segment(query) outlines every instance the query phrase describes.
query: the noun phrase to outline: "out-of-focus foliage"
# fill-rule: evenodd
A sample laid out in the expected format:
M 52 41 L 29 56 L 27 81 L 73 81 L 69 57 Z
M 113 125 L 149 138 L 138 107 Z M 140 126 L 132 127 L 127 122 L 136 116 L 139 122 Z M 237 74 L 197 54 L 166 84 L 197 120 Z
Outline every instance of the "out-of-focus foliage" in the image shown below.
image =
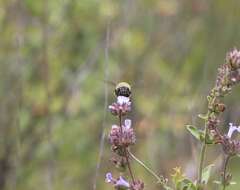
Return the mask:
M 103 0 L 99 1 L 95 0 L 1 0 L 0 8 L 0 111 L 0 189 L 36 190 L 40 189 L 59 190 L 92 189 L 99 152 L 99 145 L 104 113 L 104 106 L 105 72 L 109 73 L 108 79 L 115 82 L 125 80 L 133 85 L 133 101 L 134 109 L 132 115 L 137 133 L 137 143 L 133 151 L 159 173 L 170 176 L 175 166 L 181 166 L 185 174 L 192 180 L 196 177 L 196 164 L 199 150 L 194 139 L 185 130 L 184 125 L 191 123 L 198 125 L 202 124 L 197 117 L 197 113 L 202 113 L 206 104 L 206 96 L 214 83 L 217 67 L 224 62 L 225 52 L 235 46 L 240 47 L 240 1 L 232 0 L 209 1 L 205 0 L 138 0 Z M 233 93 L 227 100 L 226 122 L 223 126 L 229 121 L 239 123 L 239 89 L 235 89 Z M 97 189 L 112 189 L 104 181 L 104 175 L 112 165 L 108 161 L 110 149 L 106 142 L 97 183 Z M 134 164 L 134 168 L 145 183 L 147 189 L 159 189 L 152 178 L 141 168 Z M 215 160 L 214 170 L 219 170 L 221 150 L 210 150 L 207 163 Z M 240 184 L 239 159 L 233 159 L 230 165 L 234 175 L 233 180 Z M 108 132 L 112 118 L 107 112 L 105 126 Z M 113 100 L 113 87 L 108 85 L 109 103 Z M 107 28 L 110 32 L 109 44 L 105 43 Z M 229 190 L 238 190 L 239 186 L 230 186 Z M 220 176 L 212 176 L 210 181 L 218 180 Z M 209 189 L 218 188 L 209 182 Z

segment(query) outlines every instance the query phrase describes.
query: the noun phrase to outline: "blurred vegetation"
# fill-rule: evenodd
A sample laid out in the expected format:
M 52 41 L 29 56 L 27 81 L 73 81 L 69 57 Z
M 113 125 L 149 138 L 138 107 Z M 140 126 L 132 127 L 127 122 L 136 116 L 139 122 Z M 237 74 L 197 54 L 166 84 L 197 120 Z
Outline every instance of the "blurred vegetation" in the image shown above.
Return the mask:
M 115 119 L 108 113 L 104 122 L 104 95 L 106 71 L 109 81 L 127 81 L 133 85 L 133 102 L 134 108 L 132 116 L 137 134 L 137 145 L 132 149 L 136 154 L 156 171 L 169 177 L 176 166 L 181 166 L 186 175 L 193 179 L 196 177 L 196 167 L 199 148 L 195 140 L 185 130 L 184 125 L 190 123 L 202 126 L 201 122 L 196 115 L 205 111 L 206 95 L 214 84 L 217 67 L 224 62 L 226 52 L 235 46 L 239 48 L 240 36 L 240 1 L 174 0 L 78 0 L 44 0 L 40 1 L 28 0 L 0 0 L 0 9 L 0 111 L 0 189 L 36 190 L 40 189 L 59 190 L 92 189 L 99 152 L 99 145 L 103 121 L 107 132 Z M 225 130 L 229 121 L 240 124 L 239 89 L 238 87 L 226 101 L 228 106 L 223 125 Z M 113 167 L 109 161 L 110 149 L 106 140 L 96 189 L 112 189 L 104 181 L 105 173 Z M 133 164 L 139 178 L 144 180 L 147 189 L 160 189 L 146 172 L 136 164 Z M 235 158 L 229 166 L 233 171 L 233 179 L 240 184 L 239 159 Z M 221 160 L 221 149 L 216 150 L 209 148 L 208 163 Z M 108 104 L 114 100 L 113 87 L 108 85 Z M 109 45 L 106 42 L 106 32 L 108 28 L 110 33 Z M 218 189 L 210 181 L 209 189 Z M 238 190 L 240 186 L 236 185 L 228 189 Z M 220 164 L 216 164 L 215 170 L 220 170 Z M 212 179 L 218 179 L 220 175 L 214 175 Z M 109 57 L 105 59 L 107 50 Z

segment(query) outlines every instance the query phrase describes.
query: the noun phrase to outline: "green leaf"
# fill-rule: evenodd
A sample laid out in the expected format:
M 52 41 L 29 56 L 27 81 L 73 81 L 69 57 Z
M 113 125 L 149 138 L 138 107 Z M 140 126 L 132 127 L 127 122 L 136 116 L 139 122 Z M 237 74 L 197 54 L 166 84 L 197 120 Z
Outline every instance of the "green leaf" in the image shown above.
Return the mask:
M 183 180 L 178 182 L 177 187 L 176 189 L 179 190 L 196 190 L 196 186 L 188 179 L 183 179 Z
M 202 141 L 202 131 L 201 131 L 194 126 L 192 125 L 186 125 L 187 130 L 197 139 Z
M 207 99 L 209 103 L 212 99 L 212 97 L 208 95 L 207 98 Z
M 228 184 L 232 185 L 236 185 L 237 183 L 233 181 L 232 181 Z
M 206 136 L 206 144 L 210 145 L 213 144 L 214 144 L 214 140 L 212 136 L 208 134 Z M 204 136 L 203 139 L 204 141 Z
M 211 137 L 208 133 L 206 136 L 206 143 L 205 141 L 204 132 L 201 130 L 196 128 L 195 126 L 191 125 L 186 125 L 187 130 L 191 133 L 194 137 L 202 142 L 204 142 L 209 145 L 214 144 L 214 140 L 213 137 Z
M 190 185 L 189 183 L 187 190 L 197 190 L 197 188 L 192 182 Z
M 168 186 L 164 185 L 163 188 L 166 190 L 172 190 L 174 189 Z
M 222 185 L 222 182 L 220 181 L 215 180 L 215 181 L 212 182 L 219 185 Z M 238 184 L 234 181 L 232 181 L 228 183 L 230 184 L 228 185 L 234 185 Z
M 207 114 L 199 114 L 198 117 L 204 120 L 207 120 L 208 118 Z
M 221 185 L 222 183 L 223 182 L 219 181 L 216 180 L 212 182 L 215 184 Z
M 209 165 L 205 168 L 204 169 L 202 175 L 202 182 L 205 184 L 207 184 L 210 177 L 211 171 L 214 165 L 215 164 L 211 164 Z

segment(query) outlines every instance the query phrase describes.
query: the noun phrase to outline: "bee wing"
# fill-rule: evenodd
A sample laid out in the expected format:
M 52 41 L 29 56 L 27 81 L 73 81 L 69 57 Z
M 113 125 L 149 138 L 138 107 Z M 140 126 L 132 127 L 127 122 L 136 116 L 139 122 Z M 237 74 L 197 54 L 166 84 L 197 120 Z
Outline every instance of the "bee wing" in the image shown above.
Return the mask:
M 113 86 L 116 86 L 116 83 L 108 80 L 103 80 L 103 82 L 109 84 Z
M 132 83 L 132 85 L 130 85 L 134 88 L 137 88 L 142 87 L 146 84 L 143 83 L 146 82 L 142 79 L 141 79 L 136 82 Z

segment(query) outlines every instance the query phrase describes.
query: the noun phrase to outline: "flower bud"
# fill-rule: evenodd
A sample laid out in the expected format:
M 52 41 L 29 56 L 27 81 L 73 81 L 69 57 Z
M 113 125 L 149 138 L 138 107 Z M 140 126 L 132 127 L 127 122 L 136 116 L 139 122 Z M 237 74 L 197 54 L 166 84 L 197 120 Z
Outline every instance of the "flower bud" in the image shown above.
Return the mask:
M 222 103 L 217 103 L 215 106 L 215 112 L 220 113 L 220 112 L 224 112 L 226 108 L 226 106 Z
M 226 108 L 225 104 L 221 103 L 215 103 L 209 107 L 209 110 L 213 112 L 218 113 L 224 112 Z
M 238 51 L 235 47 L 235 49 L 228 53 L 226 59 L 227 64 L 229 64 L 233 70 L 240 68 L 240 51 Z
M 214 130 L 216 128 L 220 121 L 215 117 L 209 117 L 207 122 L 207 126 L 209 130 Z
M 125 157 L 121 156 L 119 157 L 112 157 L 110 160 L 115 166 L 118 170 L 119 168 L 119 171 L 124 172 L 126 170 L 127 166 L 127 161 Z
M 239 83 L 240 81 L 240 67 L 239 69 L 232 71 L 231 71 L 230 75 L 230 79 L 233 85 L 234 84 Z
M 136 180 L 136 182 L 135 180 L 133 184 L 132 182 L 130 189 L 133 190 L 143 190 L 144 188 L 144 183 L 142 181 L 138 180 Z

